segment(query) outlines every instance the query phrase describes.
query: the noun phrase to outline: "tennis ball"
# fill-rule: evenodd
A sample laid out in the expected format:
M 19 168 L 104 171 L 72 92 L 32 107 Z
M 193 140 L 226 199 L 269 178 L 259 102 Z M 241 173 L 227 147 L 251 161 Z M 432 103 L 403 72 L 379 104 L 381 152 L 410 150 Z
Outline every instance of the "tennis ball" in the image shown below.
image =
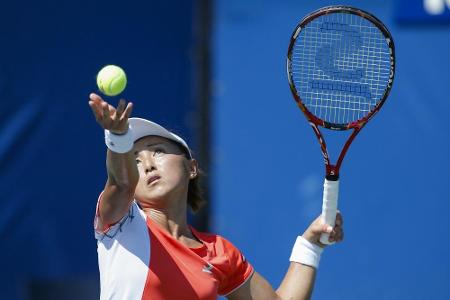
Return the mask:
M 97 85 L 101 92 L 108 96 L 114 96 L 119 94 L 125 89 L 127 82 L 126 75 L 122 68 L 114 65 L 107 65 L 100 70 L 97 76 Z

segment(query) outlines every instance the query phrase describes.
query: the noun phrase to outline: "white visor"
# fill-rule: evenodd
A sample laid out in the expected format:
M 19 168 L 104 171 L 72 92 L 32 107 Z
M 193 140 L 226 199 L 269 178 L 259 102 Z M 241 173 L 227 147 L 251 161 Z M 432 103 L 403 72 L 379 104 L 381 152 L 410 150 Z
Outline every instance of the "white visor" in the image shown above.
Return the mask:
M 160 125 L 154 122 L 145 119 L 139 118 L 129 118 L 129 125 L 132 129 L 131 131 L 133 135 L 133 142 L 135 142 L 139 139 L 146 136 L 159 136 L 176 142 L 182 146 L 186 149 L 191 159 L 192 157 L 191 151 L 187 144 L 182 138 L 175 134 L 169 131 Z

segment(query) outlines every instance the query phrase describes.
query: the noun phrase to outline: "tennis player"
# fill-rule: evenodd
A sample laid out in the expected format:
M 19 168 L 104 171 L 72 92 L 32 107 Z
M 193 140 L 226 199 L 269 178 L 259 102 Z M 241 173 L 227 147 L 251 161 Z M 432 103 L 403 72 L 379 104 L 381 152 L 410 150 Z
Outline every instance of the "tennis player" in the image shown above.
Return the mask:
M 316 272 L 324 245 L 319 243 L 321 233 L 330 233 L 330 240 L 338 242 L 343 239 L 342 218 L 338 213 L 335 228 L 324 224 L 321 218 L 317 218 L 295 242 L 292 251 L 289 268 L 279 288 L 275 291 L 271 286 L 251 265 L 234 245 L 221 236 L 197 231 L 187 223 L 187 209 L 198 210 L 204 201 L 200 195 L 198 187 L 199 167 L 186 142 L 180 137 L 153 122 L 138 118 L 129 118 L 134 105 L 121 99 L 116 109 L 97 95 L 91 93 L 89 103 L 98 124 L 105 130 L 105 141 L 108 148 L 106 161 L 108 178 L 105 187 L 98 200 L 94 225 L 97 242 L 101 287 L 101 299 L 204 300 L 215 299 L 222 294 L 232 300 L 263 299 L 310 299 Z

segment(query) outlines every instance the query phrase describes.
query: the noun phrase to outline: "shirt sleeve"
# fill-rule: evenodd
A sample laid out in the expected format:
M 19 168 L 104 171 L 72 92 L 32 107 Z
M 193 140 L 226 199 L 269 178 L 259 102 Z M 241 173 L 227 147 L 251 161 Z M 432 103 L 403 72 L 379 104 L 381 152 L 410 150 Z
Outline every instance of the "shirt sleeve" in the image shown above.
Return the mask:
M 224 280 L 220 283 L 218 293 L 223 296 L 230 294 L 243 285 L 246 281 L 250 279 L 254 271 L 253 266 L 248 262 L 244 256 L 233 244 L 228 241 L 224 239 L 223 241 L 225 254 L 228 258 L 228 270 L 226 271 Z
M 96 210 L 94 218 L 94 228 L 95 236 L 97 240 L 101 240 L 105 238 L 115 238 L 116 234 L 122 231 L 122 226 L 124 226 L 127 220 L 133 219 L 135 214 L 136 209 L 134 206 L 135 203 L 133 202 L 128 211 L 119 221 L 113 224 L 102 224 L 102 226 L 99 225 L 99 207 L 101 203 L 103 192 L 99 196 L 97 202 Z

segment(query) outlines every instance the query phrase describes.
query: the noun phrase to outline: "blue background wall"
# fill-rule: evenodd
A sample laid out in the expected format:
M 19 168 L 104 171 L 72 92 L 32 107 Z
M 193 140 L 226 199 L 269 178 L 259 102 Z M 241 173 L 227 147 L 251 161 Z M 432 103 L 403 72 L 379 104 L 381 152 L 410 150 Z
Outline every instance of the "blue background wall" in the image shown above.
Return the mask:
M 129 1 L 125 6 L 123 1 L 57 1 L 45 0 L 41 1 L 14 1 L 3 3 L 0 21 L 0 34 L 2 43 L 0 50 L 0 251 L 0 299 L 27 299 L 34 296 L 33 288 L 40 282 L 65 281 L 98 281 L 97 253 L 92 224 L 97 196 L 102 189 L 106 179 L 104 139 L 102 129 L 96 124 L 88 104 L 88 94 L 96 89 L 96 74 L 105 64 L 118 64 L 126 70 L 129 83 L 123 96 L 135 103 L 134 115 L 153 119 L 181 134 L 195 144 L 192 135 L 195 124 L 189 118 L 195 110 L 192 83 L 193 67 L 193 3 L 186 1 Z M 63 298 L 87 299 L 66 291 Z M 98 294 L 98 287 L 94 285 L 93 300 Z M 119 98 L 109 98 L 116 105 Z
M 448 127 L 450 107 L 448 88 L 450 81 L 450 23 L 418 22 L 412 17 L 405 23 L 395 22 L 408 10 L 422 10 L 422 1 L 360 1 L 344 1 L 375 14 L 390 28 L 396 44 L 397 66 L 393 91 L 383 109 L 360 134 L 351 147 L 341 170 L 340 208 L 345 218 L 346 237 L 344 242 L 324 250 L 313 299 L 448 299 L 447 287 L 450 283 L 450 219 L 446 216 L 450 208 L 449 141 Z M 340 1 L 260 1 L 219 0 L 216 5 L 215 16 L 213 81 L 215 89 L 213 108 L 213 203 L 212 222 L 214 230 L 224 234 L 240 247 L 258 271 L 277 287 L 285 274 L 291 249 L 295 239 L 321 211 L 322 189 L 324 169 L 318 144 L 311 129 L 294 102 L 288 87 L 285 68 L 285 59 L 290 35 L 298 21 L 309 12 L 326 5 L 344 3 Z M 335 160 L 340 145 L 330 152 Z M 345 136 L 328 141 L 333 144 Z

